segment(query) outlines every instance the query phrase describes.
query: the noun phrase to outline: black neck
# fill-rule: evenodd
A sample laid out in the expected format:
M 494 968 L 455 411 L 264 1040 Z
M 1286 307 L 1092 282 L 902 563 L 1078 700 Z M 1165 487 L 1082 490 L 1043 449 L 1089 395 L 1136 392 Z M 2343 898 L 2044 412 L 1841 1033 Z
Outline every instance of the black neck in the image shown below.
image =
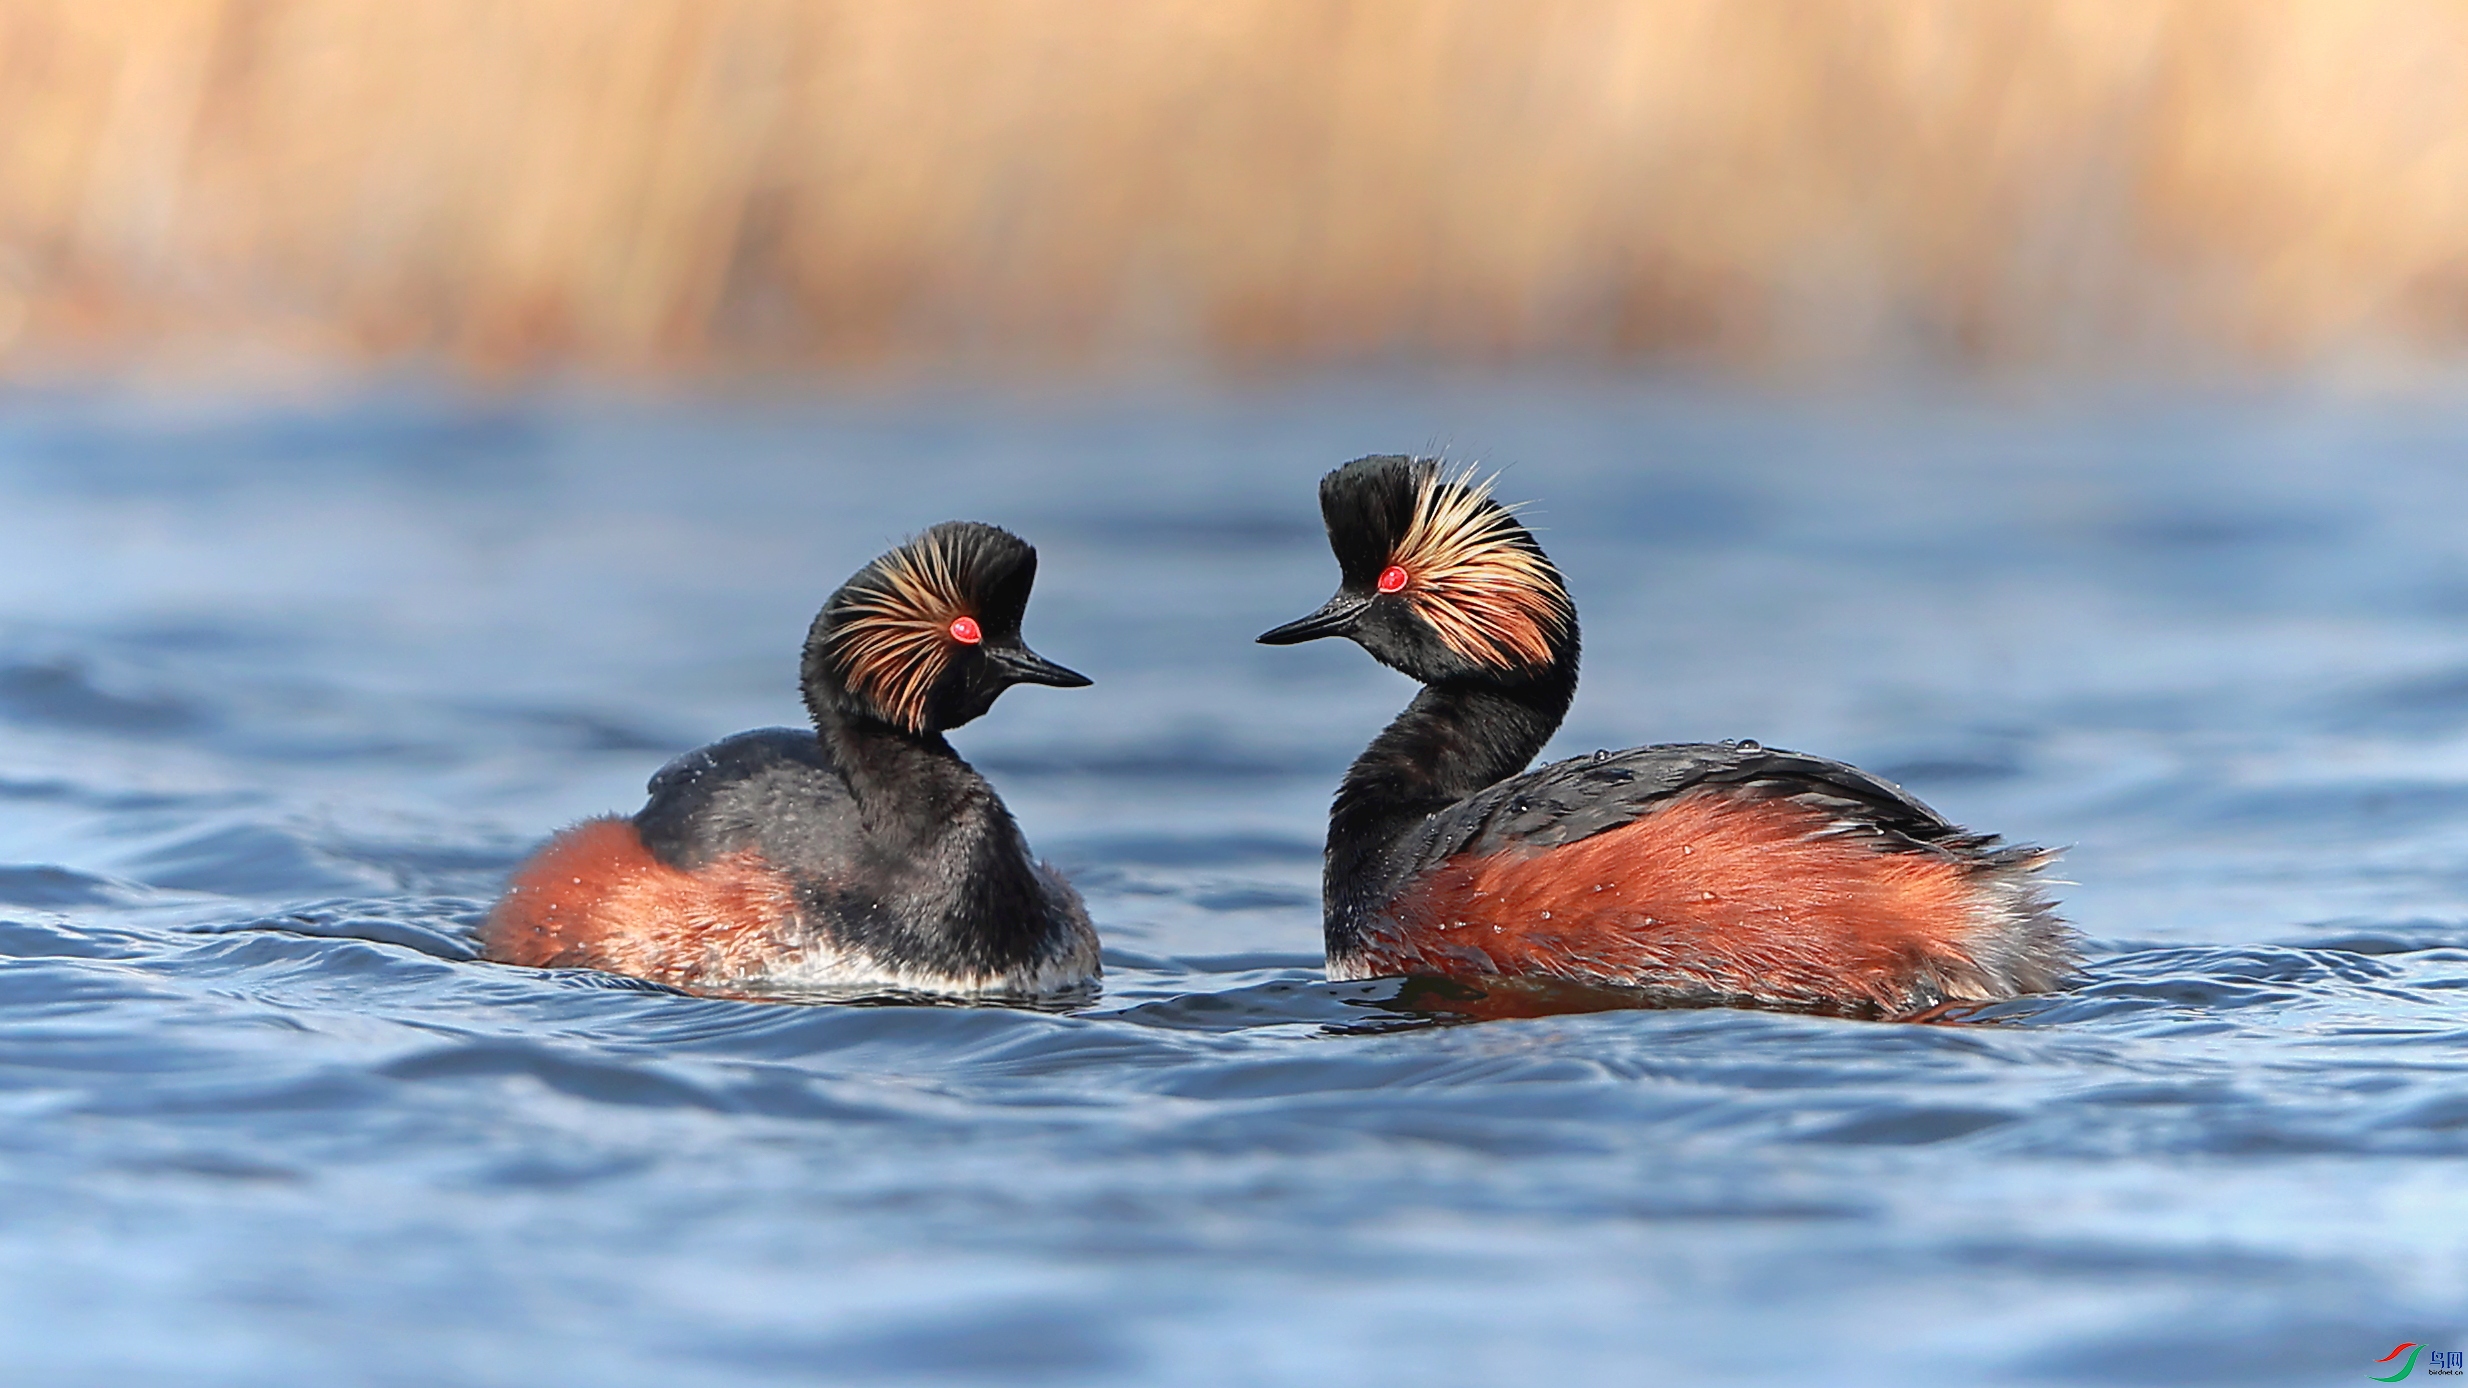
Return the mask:
M 986 784 L 938 732 L 911 733 L 881 720 L 831 711 L 816 720 L 818 731 L 842 772 L 870 836 L 895 839 L 928 838 L 951 823 L 967 806 L 973 790 Z
M 938 732 L 911 733 L 870 717 L 830 714 L 817 720 L 819 733 L 848 784 L 867 838 L 895 889 L 855 929 L 868 948 L 885 959 L 941 968 L 954 965 L 1000 972 L 1036 957 L 1048 941 L 1051 911 L 1022 834 L 989 783 L 961 758 Z
M 1395 887 L 1388 850 L 1430 815 L 1525 769 L 1563 720 L 1576 688 L 1574 654 L 1528 682 L 1427 685 L 1350 767 L 1334 800 L 1324 866 L 1324 922 L 1331 952 L 1350 947 L 1363 911 L 1384 904 Z

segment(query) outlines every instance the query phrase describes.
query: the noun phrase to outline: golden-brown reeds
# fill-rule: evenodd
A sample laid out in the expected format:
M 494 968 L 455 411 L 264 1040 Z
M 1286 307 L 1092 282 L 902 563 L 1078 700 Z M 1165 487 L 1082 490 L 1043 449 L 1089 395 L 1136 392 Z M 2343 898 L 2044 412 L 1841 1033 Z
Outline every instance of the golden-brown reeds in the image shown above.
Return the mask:
M 1880 353 L 2007 361 L 2180 347 L 2281 360 L 2359 349 L 2450 352 L 2468 340 L 2468 0 L 0 0 L 0 348 L 15 361 L 255 338 L 353 355 L 435 350 L 482 363 L 1051 362 L 1684 356 L 1748 362 L 1865 359 Z

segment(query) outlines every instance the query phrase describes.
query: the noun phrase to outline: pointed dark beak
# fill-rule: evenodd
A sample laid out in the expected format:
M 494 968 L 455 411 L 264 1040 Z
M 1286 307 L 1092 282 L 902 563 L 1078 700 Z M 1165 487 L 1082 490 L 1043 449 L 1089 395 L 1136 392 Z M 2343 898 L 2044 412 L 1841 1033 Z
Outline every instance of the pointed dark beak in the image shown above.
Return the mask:
M 1257 639 L 1260 644 L 1290 645 L 1327 637 L 1348 635 L 1357 618 L 1369 604 L 1369 599 L 1340 591 L 1314 613 L 1261 634 Z
M 987 655 L 1012 683 L 1035 684 L 1063 688 L 1087 687 L 1093 683 L 1090 678 L 1039 656 L 1022 645 L 989 648 Z

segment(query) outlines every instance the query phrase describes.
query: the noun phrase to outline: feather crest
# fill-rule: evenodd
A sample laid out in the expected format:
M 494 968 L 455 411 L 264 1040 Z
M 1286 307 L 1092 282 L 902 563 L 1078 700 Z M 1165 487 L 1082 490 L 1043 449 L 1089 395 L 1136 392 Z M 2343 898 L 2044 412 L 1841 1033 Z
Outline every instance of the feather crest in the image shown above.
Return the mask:
M 890 721 L 912 732 L 923 731 L 928 696 L 951 664 L 955 646 L 950 629 L 953 619 L 970 614 L 964 581 L 964 563 L 941 531 L 931 531 L 884 556 L 846 593 L 832 638 L 832 652 L 851 690 L 868 699 Z
M 1491 499 L 1493 479 L 1478 479 L 1470 466 L 1448 476 L 1434 466 L 1422 475 L 1410 526 L 1389 560 L 1408 575 L 1403 595 L 1446 646 L 1470 661 L 1506 668 L 1539 668 L 1549 665 L 1574 616 L 1571 605 L 1557 573 L 1506 507 Z

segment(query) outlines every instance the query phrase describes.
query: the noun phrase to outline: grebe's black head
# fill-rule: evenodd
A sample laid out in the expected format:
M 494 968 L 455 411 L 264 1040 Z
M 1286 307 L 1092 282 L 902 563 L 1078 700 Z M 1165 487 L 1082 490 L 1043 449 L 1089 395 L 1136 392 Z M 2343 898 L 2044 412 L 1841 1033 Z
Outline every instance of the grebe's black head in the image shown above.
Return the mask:
M 1037 568 L 1034 548 L 1001 528 L 972 522 L 950 522 L 935 526 L 864 567 L 830 598 L 811 626 L 801 671 L 806 701 L 818 723 L 831 714 L 869 717 L 913 733 L 940 732 L 984 715 L 1005 688 L 1024 683 L 1080 688 L 1092 681 L 1033 653 L 1024 645 L 1020 628 Z
M 1342 573 L 1339 591 L 1318 612 L 1261 635 L 1261 643 L 1282 645 L 1337 635 L 1353 639 L 1383 663 L 1426 683 L 1462 682 L 1517 683 L 1563 667 L 1573 670 L 1578 642 L 1575 615 L 1560 575 L 1528 532 L 1468 469 L 1448 476 L 1435 459 L 1374 455 L 1347 464 L 1321 479 L 1320 498 L 1329 539 Z

